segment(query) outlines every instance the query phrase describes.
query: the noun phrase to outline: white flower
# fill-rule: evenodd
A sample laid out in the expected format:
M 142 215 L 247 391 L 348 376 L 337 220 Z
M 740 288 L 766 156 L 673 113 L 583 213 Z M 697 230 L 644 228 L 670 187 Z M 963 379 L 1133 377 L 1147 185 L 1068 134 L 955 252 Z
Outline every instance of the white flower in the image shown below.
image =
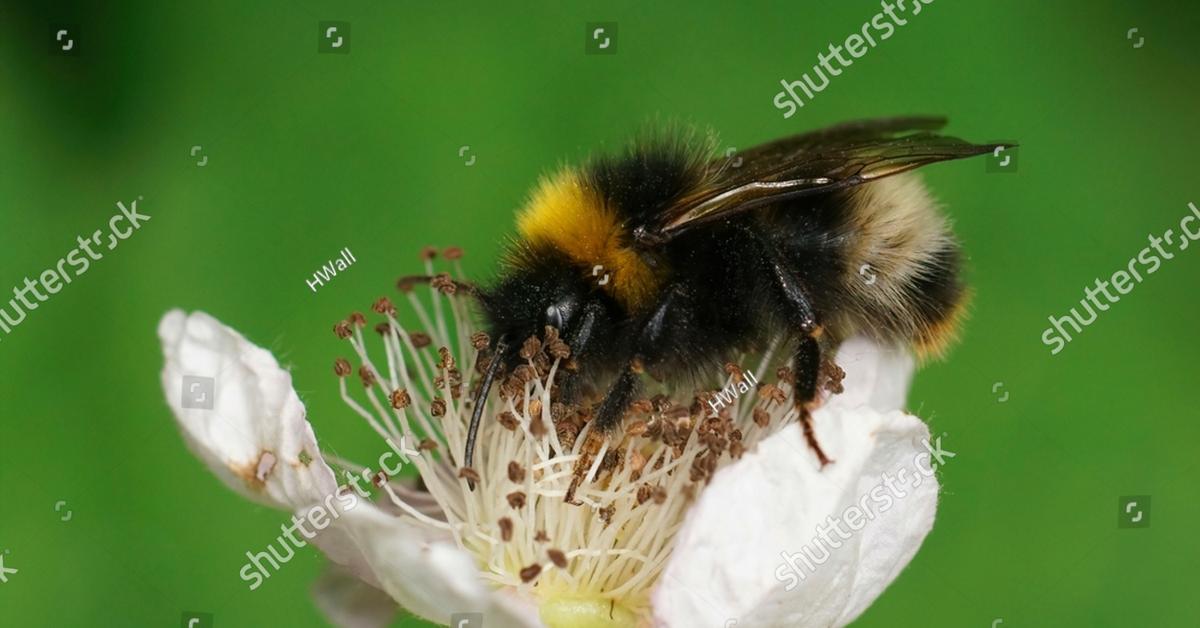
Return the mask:
M 462 297 L 434 294 L 432 310 L 410 292 L 407 296 L 425 331 L 411 334 L 401 327 L 389 300 L 377 301 L 382 351 L 368 352 L 363 316 L 356 314 L 335 329 L 352 344 L 363 387 L 351 395 L 348 360 L 336 363 L 343 398 L 386 440 L 380 451 L 415 467 L 424 485 L 419 491 L 398 477 L 361 469 L 381 489 L 379 501 L 356 500 L 322 455 L 289 376 L 268 353 L 206 314 L 170 311 L 158 326 L 166 363 L 162 375 L 164 390 L 190 448 L 230 487 L 256 500 L 304 516 L 323 507 L 330 512 L 324 527 L 301 533 L 337 563 L 315 588 L 319 607 L 339 626 L 387 626 L 398 604 L 421 617 L 447 625 L 454 613 L 482 613 L 487 628 L 638 626 L 842 626 L 854 620 L 879 596 L 913 556 L 933 524 L 938 483 L 919 462 L 929 432 L 920 420 L 901 411 L 913 365 L 906 353 L 883 351 L 863 339 L 844 342 L 836 362 L 846 370 L 845 393 L 832 396 L 814 415 L 816 437 L 834 462 L 822 469 L 794 423 L 788 384 L 779 380 L 743 394 L 717 419 L 705 404 L 677 397 L 683 408 L 645 401 L 626 422 L 626 437 L 608 443 L 589 435 L 578 414 L 552 400 L 549 382 L 566 361 L 552 357 L 552 342 L 530 344 L 529 371 L 504 383 L 502 398 L 489 400 L 472 471 L 451 466 L 462 452 L 470 401 L 463 373 L 476 373 L 470 322 Z M 215 378 L 213 409 L 183 408 L 184 375 Z M 902 496 L 878 499 L 880 483 L 904 469 L 912 474 Z M 830 522 L 845 522 L 848 533 L 828 542 Z M 852 529 L 850 509 L 870 514 L 861 529 Z M 769 353 L 752 372 L 766 383 Z

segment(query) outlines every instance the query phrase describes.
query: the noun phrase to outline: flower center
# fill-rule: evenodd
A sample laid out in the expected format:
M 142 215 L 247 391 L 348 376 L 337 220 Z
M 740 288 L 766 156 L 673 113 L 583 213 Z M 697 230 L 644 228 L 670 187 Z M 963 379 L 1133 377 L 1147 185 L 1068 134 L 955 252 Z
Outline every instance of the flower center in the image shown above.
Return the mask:
M 506 376 L 488 403 L 480 429 L 474 468 L 459 467 L 471 412 L 471 385 L 478 385 L 489 339 L 474 330 L 462 292 L 448 275 L 436 275 L 429 256 L 425 267 L 431 279 L 431 308 L 412 292 L 412 282 L 400 282 L 422 331 L 404 329 L 390 300 L 382 297 L 372 308 L 385 319 L 377 328 L 383 351 L 369 351 L 364 337 L 365 317 L 357 313 L 335 326 L 335 332 L 351 344 L 358 359 L 362 396 L 349 394 L 350 362 L 340 357 L 335 365 L 344 399 L 381 436 L 394 442 L 420 443 L 419 454 L 407 457 L 420 476 L 423 493 L 386 481 L 378 484 L 406 517 L 443 532 L 477 559 L 481 577 L 497 588 L 511 588 L 538 600 L 544 622 L 551 626 L 631 626 L 648 612 L 651 590 L 665 566 L 690 503 L 718 469 L 740 457 L 743 451 L 793 420 L 786 383 L 758 384 L 756 394 L 728 396 L 718 405 L 710 392 L 694 396 L 657 395 L 634 402 L 621 432 L 607 437 L 590 431 L 588 406 L 561 403 L 554 381 L 564 368 L 573 368 L 569 349 L 550 327 L 543 336 L 526 339 L 520 353 L 525 363 Z M 752 390 L 771 359 L 768 351 L 751 377 L 730 364 L 726 389 Z
M 577 597 L 568 596 L 548 599 L 540 606 L 540 615 L 543 622 L 553 628 L 632 628 L 637 626 L 638 616 L 634 612 L 610 599 L 603 597 Z

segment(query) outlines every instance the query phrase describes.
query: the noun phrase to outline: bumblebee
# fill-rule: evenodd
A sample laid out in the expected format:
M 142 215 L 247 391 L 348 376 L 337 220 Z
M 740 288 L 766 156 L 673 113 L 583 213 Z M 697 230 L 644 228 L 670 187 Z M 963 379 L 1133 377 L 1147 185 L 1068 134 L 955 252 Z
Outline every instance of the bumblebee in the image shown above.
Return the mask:
M 490 335 L 491 356 L 475 398 L 463 464 L 470 466 L 482 409 L 495 377 L 519 367 L 521 341 L 552 325 L 567 344 L 578 368 L 559 381 L 560 396 L 577 401 L 582 382 L 607 382 L 607 390 L 592 413 L 592 430 L 611 436 L 640 390 L 643 371 L 668 382 L 709 374 L 742 352 L 764 350 L 775 337 L 789 340 L 794 402 L 807 443 L 823 466 L 830 461 L 814 437 L 811 416 L 831 353 L 844 338 L 861 333 L 883 343 L 907 345 L 921 354 L 940 354 L 952 338 L 969 294 L 960 275 L 961 250 L 932 197 L 912 170 L 928 164 L 988 153 L 1006 144 L 974 144 L 938 133 L 946 121 L 933 116 L 861 120 L 770 142 L 727 157 L 715 157 L 712 143 L 676 133 L 637 143 L 621 154 L 599 158 L 543 179 L 517 218 L 518 237 L 508 248 L 498 279 L 476 291 Z

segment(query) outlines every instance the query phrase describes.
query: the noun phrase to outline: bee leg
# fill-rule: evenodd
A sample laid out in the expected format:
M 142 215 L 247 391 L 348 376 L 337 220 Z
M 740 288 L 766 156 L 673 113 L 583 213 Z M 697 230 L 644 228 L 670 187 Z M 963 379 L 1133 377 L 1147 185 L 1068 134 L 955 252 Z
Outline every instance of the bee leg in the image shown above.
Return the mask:
M 633 355 L 616 379 L 600 406 L 594 419 L 595 428 L 609 434 L 619 425 L 624 414 L 641 388 L 640 375 L 644 369 L 642 363 L 645 356 L 654 355 L 667 327 L 668 317 L 673 305 L 680 299 L 684 299 L 684 291 L 680 286 L 676 285 L 665 290 L 665 295 L 645 322 L 637 339 Z
M 794 358 L 793 373 L 794 377 L 793 392 L 795 406 L 799 414 L 801 426 L 807 444 L 815 453 L 822 468 L 832 462 L 823 451 L 815 436 L 812 419 L 811 409 L 817 397 L 819 376 L 821 372 L 821 355 L 819 343 L 814 335 L 805 334 L 802 338 Z
M 579 505 L 583 503 L 575 499 L 575 494 L 603 447 L 604 443 L 615 430 L 640 387 L 639 370 L 635 363 L 631 363 L 623 369 L 604 398 L 591 421 L 591 429 L 583 446 L 581 457 L 575 462 L 572 481 L 564 497 L 564 502 Z
M 631 404 L 640 388 L 639 370 L 633 363 L 624 367 L 600 404 L 593 419 L 594 430 L 607 434 L 612 433 L 620 423 L 626 411 Z
M 572 325 L 565 340 L 571 352 L 571 357 L 578 363 L 585 359 L 595 335 L 596 320 L 604 308 L 600 304 L 593 302 L 585 306 L 577 324 Z M 566 403 L 573 403 L 578 400 L 580 393 L 581 381 L 578 373 L 561 369 L 561 378 L 556 378 L 559 387 L 560 399 Z
M 822 467 L 832 462 L 824 452 L 817 441 L 813 427 L 811 411 L 817 398 L 822 370 L 821 348 L 818 339 L 822 331 L 814 308 L 804 287 L 793 271 L 786 266 L 783 255 L 760 235 L 750 233 L 764 249 L 769 271 L 773 277 L 780 296 L 790 308 L 789 319 L 800 333 L 800 343 L 794 358 L 794 380 L 793 397 L 806 442 L 816 455 Z
M 641 388 L 640 375 L 643 371 L 642 354 L 653 351 L 666 329 L 666 318 L 671 306 L 684 292 L 677 286 L 666 291 L 666 295 L 644 325 L 637 342 L 634 354 L 621 371 L 597 409 L 591 423 L 592 427 L 583 448 L 583 454 L 576 463 L 572 481 L 564 497 L 565 502 L 578 505 L 582 503 L 575 499 L 575 493 L 603 446 L 604 441 L 614 432 Z

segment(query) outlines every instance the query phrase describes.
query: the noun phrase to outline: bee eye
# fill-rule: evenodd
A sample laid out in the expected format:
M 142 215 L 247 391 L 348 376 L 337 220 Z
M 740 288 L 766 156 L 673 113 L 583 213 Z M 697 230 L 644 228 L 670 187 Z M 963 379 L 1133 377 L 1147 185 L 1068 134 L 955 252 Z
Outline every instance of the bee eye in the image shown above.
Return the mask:
M 565 323 L 563 309 L 557 304 L 548 307 L 545 313 L 545 320 L 546 324 L 554 327 L 561 331 L 564 327 Z
M 568 298 L 548 306 L 545 312 L 545 324 L 555 327 L 560 331 L 566 331 L 567 324 L 571 323 L 577 308 L 577 302 L 572 298 Z

